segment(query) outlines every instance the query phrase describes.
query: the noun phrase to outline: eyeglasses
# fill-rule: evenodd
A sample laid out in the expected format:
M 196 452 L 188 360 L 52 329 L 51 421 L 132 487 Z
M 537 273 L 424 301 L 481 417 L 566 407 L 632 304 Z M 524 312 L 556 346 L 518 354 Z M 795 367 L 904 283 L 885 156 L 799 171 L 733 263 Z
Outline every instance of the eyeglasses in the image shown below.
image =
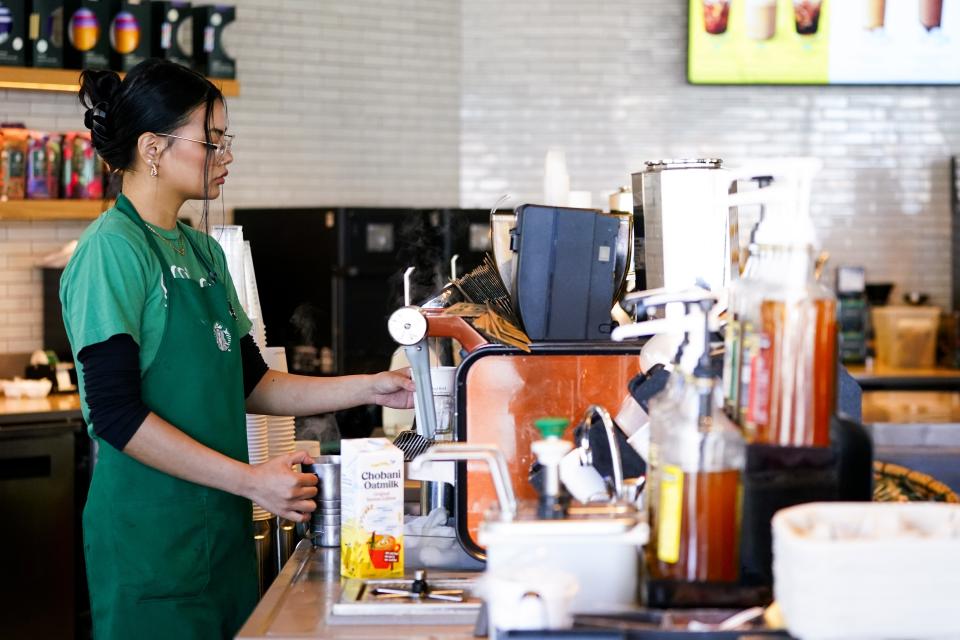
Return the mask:
M 218 162 L 222 161 L 225 155 L 232 150 L 232 143 L 235 135 L 230 134 L 224 134 L 219 143 L 214 143 L 196 139 L 179 136 L 171 134 L 155 134 L 164 137 L 170 137 L 202 144 L 215 150 L 215 157 Z

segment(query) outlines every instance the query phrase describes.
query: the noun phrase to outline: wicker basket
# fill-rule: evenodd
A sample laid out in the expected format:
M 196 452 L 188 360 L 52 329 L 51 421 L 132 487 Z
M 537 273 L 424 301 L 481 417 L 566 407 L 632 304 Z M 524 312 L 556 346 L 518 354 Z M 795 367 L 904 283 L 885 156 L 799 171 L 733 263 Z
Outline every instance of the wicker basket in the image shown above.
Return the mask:
M 874 486 L 873 499 L 877 502 L 937 502 L 960 503 L 960 498 L 950 487 L 926 474 L 896 464 L 874 461 Z

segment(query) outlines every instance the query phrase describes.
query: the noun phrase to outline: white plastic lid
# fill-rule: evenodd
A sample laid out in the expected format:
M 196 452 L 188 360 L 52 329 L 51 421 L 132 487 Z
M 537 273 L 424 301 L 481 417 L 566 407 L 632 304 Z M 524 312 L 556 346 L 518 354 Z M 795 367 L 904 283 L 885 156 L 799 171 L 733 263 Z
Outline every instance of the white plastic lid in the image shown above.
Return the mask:
M 812 187 L 812 180 L 822 167 L 822 162 L 815 158 L 796 158 L 778 162 L 773 185 L 767 189 L 768 198 L 764 218 L 757 227 L 754 237 L 754 242 L 759 245 L 771 245 L 816 247 L 818 243 L 814 226 L 810 214 L 810 202 Z

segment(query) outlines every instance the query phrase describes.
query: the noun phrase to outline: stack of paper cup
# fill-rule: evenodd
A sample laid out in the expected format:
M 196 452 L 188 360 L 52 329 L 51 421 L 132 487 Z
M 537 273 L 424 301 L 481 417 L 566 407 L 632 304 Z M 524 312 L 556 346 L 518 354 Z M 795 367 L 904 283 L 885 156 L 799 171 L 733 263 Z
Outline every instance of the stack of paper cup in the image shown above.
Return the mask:
M 288 370 L 286 356 L 286 351 L 284 347 L 267 347 L 261 350 L 265 362 L 270 369 L 286 373 Z
M 244 241 L 243 255 L 244 287 L 246 291 L 247 306 L 245 310 L 253 323 L 253 333 L 255 341 L 261 349 L 266 348 L 266 337 L 265 328 L 252 257 L 249 241 Z
M 295 451 L 295 422 L 292 416 L 268 416 L 269 452 L 270 457 L 291 453 Z M 282 372 L 287 372 L 287 366 L 285 348 L 281 347 L 268 347 L 263 350 L 264 360 L 270 369 Z
M 269 435 L 267 417 L 262 415 L 247 414 L 246 423 L 249 464 L 260 464 L 267 461 L 270 455 L 269 450 Z M 254 503 L 253 508 L 253 517 L 254 521 L 270 519 L 272 515 Z
M 296 450 L 295 445 L 295 422 L 293 417 L 268 416 L 267 419 L 269 451 L 269 456 L 274 457 L 294 452 Z
M 250 311 L 247 295 L 246 279 L 244 273 L 244 241 L 242 227 L 235 225 L 214 225 L 210 233 L 219 243 L 224 251 L 228 269 L 235 286 L 238 299 L 245 312 L 249 315 Z
M 246 423 L 249 463 L 252 464 L 259 464 L 265 462 L 269 457 L 269 451 L 268 444 L 269 438 L 267 416 L 250 414 L 246 414 Z

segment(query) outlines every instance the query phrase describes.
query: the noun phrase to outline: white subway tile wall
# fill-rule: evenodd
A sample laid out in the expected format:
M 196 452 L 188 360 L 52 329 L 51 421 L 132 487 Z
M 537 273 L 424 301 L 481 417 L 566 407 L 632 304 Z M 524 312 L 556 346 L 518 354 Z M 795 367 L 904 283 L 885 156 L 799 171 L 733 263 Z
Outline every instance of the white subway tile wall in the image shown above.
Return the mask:
M 490 206 L 505 192 L 516 202 L 541 200 L 544 156 L 550 146 L 565 149 L 573 190 L 590 190 L 596 207 L 647 160 L 671 157 L 720 157 L 730 161 L 773 155 L 815 155 L 827 165 L 816 186 L 814 216 L 832 263 L 865 265 L 870 281 L 896 281 L 900 290 L 927 291 L 935 304 L 949 305 L 951 274 L 948 158 L 960 149 L 960 87 L 697 87 L 686 84 L 686 3 L 682 0 L 527 0 L 518 3 L 505 0 L 237 0 L 239 19 L 227 41 L 239 59 L 241 95 L 228 101 L 237 154 L 225 192 L 225 207 L 323 205 Z M 79 234 L 84 224 L 72 222 L 0 222 L 0 354 L 40 348 L 40 275 L 31 262 Z M 80 126 L 81 112 L 74 96 L 32 92 L 1 91 L 0 118 L 42 129 L 69 130 Z M 211 222 L 220 222 L 220 206 L 211 206 Z
M 451 206 L 459 201 L 460 2 L 450 0 L 235 0 L 239 17 L 228 33 L 227 47 L 237 56 L 241 96 L 229 99 L 230 126 L 237 136 L 234 146 L 236 156 L 225 190 L 224 207 L 344 204 L 358 205 Z M 87 224 L 75 222 L 0 222 L 0 353 L 20 353 L 42 348 L 41 274 L 34 261 L 80 234 Z M 0 119 L 44 130 L 65 131 L 82 127 L 82 112 L 74 95 L 0 90 Z M 221 222 L 221 205 L 211 205 L 211 223 Z M 200 206 L 189 202 L 184 212 L 195 218 Z
M 565 150 L 572 189 L 592 191 L 594 206 L 607 204 L 607 194 L 626 184 L 646 160 L 683 157 L 717 157 L 734 162 L 747 158 L 780 155 L 820 156 L 826 167 L 815 183 L 813 213 L 823 246 L 831 253 L 830 265 L 863 265 L 869 281 L 896 281 L 899 291 L 920 290 L 931 294 L 933 304 L 950 305 L 951 263 L 949 192 L 949 156 L 960 152 L 960 87 L 694 87 L 686 83 L 687 2 L 680 0 L 634 0 L 628 3 L 600 0 L 463 1 L 461 201 L 464 206 L 490 206 L 507 191 L 519 202 L 541 200 L 546 149 L 556 146 Z

